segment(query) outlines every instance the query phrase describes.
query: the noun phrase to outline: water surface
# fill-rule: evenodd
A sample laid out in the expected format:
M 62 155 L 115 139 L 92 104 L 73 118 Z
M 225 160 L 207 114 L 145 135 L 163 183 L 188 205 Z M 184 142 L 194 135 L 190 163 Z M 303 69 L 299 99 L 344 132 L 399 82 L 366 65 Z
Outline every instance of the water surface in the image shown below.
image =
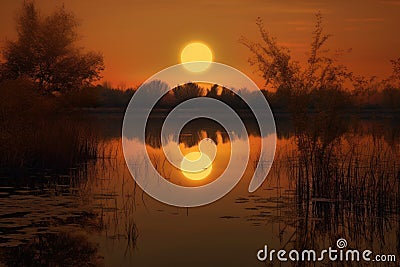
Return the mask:
M 68 174 L 39 173 L 18 184 L 4 182 L 0 189 L 0 246 L 8 253 L 19 255 L 17 251 L 25 250 L 25 255 L 35 255 L 52 247 L 58 248 L 57 238 L 76 246 L 72 251 L 80 255 L 73 264 L 84 266 L 89 264 L 111 266 L 264 266 L 256 257 L 257 251 L 265 245 L 278 249 L 324 249 L 335 244 L 338 238 L 346 238 L 353 248 L 369 249 L 377 253 L 399 255 L 399 184 L 400 174 L 399 139 L 395 126 L 382 129 L 379 122 L 368 120 L 359 122 L 328 142 L 321 139 L 311 147 L 302 146 L 301 140 L 308 140 L 295 135 L 289 120 L 277 118 L 277 147 L 275 161 L 266 181 L 256 192 L 250 194 L 247 189 L 259 156 L 259 146 L 261 139 L 273 138 L 272 134 L 261 136 L 250 129 L 249 140 L 251 148 L 250 160 L 245 173 L 238 185 L 225 197 L 211 204 L 197 208 L 177 208 L 160 203 L 147 195 L 135 184 L 127 168 L 123 157 L 120 134 L 121 118 L 119 114 L 94 115 L 98 126 L 99 145 L 105 156 L 70 170 Z M 210 175 L 203 181 L 192 181 L 166 163 L 157 135 L 157 127 L 153 126 L 156 132 L 146 137 L 147 150 L 153 155 L 153 163 L 171 182 L 186 186 L 196 186 L 211 182 L 216 179 L 226 166 L 231 143 L 241 144 L 247 140 L 248 134 L 237 133 L 232 141 L 219 125 L 205 122 L 194 122 L 179 133 L 180 147 L 186 152 L 195 151 L 199 140 L 208 137 L 217 144 L 217 156 Z M 133 147 L 144 142 L 133 137 L 130 141 Z M 146 175 L 146 166 L 142 166 L 142 172 L 135 175 Z

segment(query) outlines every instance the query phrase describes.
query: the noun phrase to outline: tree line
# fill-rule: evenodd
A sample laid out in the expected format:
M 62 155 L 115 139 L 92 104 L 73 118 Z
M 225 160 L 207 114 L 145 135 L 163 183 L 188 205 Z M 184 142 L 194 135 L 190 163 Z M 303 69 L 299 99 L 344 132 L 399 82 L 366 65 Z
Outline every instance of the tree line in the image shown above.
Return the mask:
M 385 79 L 369 78 L 356 75 L 345 66 L 339 63 L 339 56 L 347 51 L 330 52 L 326 45 L 331 36 L 325 33 L 321 14 L 317 14 L 307 62 L 301 63 L 293 59 L 289 49 L 279 44 L 276 38 L 266 30 L 261 19 L 256 20 L 261 39 L 255 42 L 243 37 L 239 41 L 248 48 L 251 54 L 249 61 L 257 70 L 265 82 L 263 93 L 274 110 L 298 112 L 320 111 L 329 108 L 338 110 L 359 109 L 381 109 L 400 110 L 400 57 L 391 61 L 393 73 Z M 16 20 L 17 40 L 7 41 L 2 51 L 3 60 L 0 64 L 0 87 L 16 85 L 9 81 L 22 79 L 31 83 L 32 89 L 43 95 L 62 95 L 59 103 L 75 107 L 126 107 L 136 88 L 124 90 L 113 88 L 106 83 L 94 85 L 102 79 L 101 72 L 105 69 L 102 53 L 87 51 L 78 46 L 78 23 L 75 15 L 62 6 L 49 15 L 42 15 L 33 2 L 28 1 L 23 3 Z M 220 99 L 238 109 L 246 107 L 240 99 L 240 94 L 252 94 L 244 88 L 235 95 L 216 84 L 206 89 L 197 84 L 190 83 L 175 87 L 160 103 L 160 107 L 169 108 L 176 104 L 193 97 L 204 96 Z

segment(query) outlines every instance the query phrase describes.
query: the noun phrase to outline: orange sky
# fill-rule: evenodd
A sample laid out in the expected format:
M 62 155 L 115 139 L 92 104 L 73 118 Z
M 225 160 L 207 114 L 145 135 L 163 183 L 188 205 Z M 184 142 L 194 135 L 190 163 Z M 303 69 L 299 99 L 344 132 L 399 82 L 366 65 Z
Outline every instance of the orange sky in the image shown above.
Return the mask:
M 194 1 L 167 0 L 163 1 L 129 0 L 114 1 L 108 0 L 76 0 L 54 1 L 36 0 L 38 7 L 45 13 L 64 2 L 67 9 L 73 11 L 81 22 L 80 31 L 83 45 L 89 49 L 101 51 L 105 57 L 106 69 L 103 74 L 105 80 L 110 81 L 115 86 L 134 86 L 166 67 L 179 63 L 180 50 L 190 41 L 202 41 L 212 48 L 215 61 L 230 65 L 244 72 L 262 86 L 262 81 L 246 61 L 250 54 L 246 48 L 237 41 L 242 34 L 253 39 L 258 37 L 255 21 L 258 16 L 263 18 L 266 28 L 282 42 L 290 48 L 295 59 L 304 60 L 308 50 L 316 12 L 322 11 L 327 31 L 333 35 L 329 46 L 346 49 L 353 48 L 352 52 L 344 56 L 343 60 L 354 72 L 365 75 L 376 75 L 383 77 L 391 72 L 390 60 L 400 56 L 400 36 L 397 31 L 400 24 L 400 0 L 364 1 L 304 1 L 285 0 L 279 1 L 257 0 L 241 1 L 237 0 L 223 1 L 208 0 Z M 11 39 L 15 38 L 14 25 L 15 13 L 22 4 L 23 0 L 2 0 L 0 11 L 0 36 L 2 43 L 6 38 Z

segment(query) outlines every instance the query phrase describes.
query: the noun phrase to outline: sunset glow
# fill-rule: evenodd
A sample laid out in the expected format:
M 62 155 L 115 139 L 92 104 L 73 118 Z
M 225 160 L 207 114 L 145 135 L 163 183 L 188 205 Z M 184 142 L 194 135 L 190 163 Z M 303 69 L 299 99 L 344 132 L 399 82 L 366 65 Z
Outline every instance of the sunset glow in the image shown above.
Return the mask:
M 247 48 L 239 43 L 238 39 L 243 36 L 256 41 L 259 37 L 255 21 L 257 17 L 262 17 L 267 28 L 279 41 L 290 49 L 293 59 L 304 63 L 309 52 L 316 12 L 321 11 L 328 32 L 332 37 L 329 41 L 333 52 L 336 48 L 353 50 L 345 54 L 339 59 L 356 74 L 369 76 L 373 74 L 383 79 L 392 72 L 389 60 L 398 57 L 398 48 L 400 44 L 400 36 L 395 32 L 400 21 L 399 13 L 400 5 L 395 1 L 348 1 L 343 9 L 343 1 L 310 1 L 309 3 L 301 1 L 254 1 L 250 4 L 246 1 L 237 1 L 232 6 L 207 0 L 199 2 L 177 1 L 178 8 L 168 2 L 157 2 L 157 9 L 153 8 L 156 2 L 119 1 L 113 2 L 103 0 L 95 1 L 83 1 L 71 0 L 65 2 L 66 8 L 74 13 L 81 22 L 79 30 L 82 45 L 103 54 L 106 62 L 106 68 L 103 74 L 103 79 L 118 87 L 135 87 L 161 69 L 181 62 L 180 53 L 184 45 L 193 40 L 203 40 L 213 51 L 213 60 L 236 67 L 245 73 L 261 87 L 265 82 L 248 62 L 250 54 Z M 0 32 L 2 45 L 8 40 L 13 40 L 16 36 L 14 30 L 15 14 L 23 1 L 3 0 L 0 12 Z M 62 4 L 58 1 L 35 0 L 37 6 L 46 14 Z M 158 20 L 148 19 L 150 16 Z
M 370 262 L 382 262 L 386 266 L 399 266 L 400 246 L 400 51 L 400 0 L 346 1 L 289 0 L 277 1 L 181 1 L 100 1 L 1 0 L 0 28 L 0 267 L 19 266 L 166 266 L 183 267 L 236 265 L 243 266 L 319 265 L 366 266 Z

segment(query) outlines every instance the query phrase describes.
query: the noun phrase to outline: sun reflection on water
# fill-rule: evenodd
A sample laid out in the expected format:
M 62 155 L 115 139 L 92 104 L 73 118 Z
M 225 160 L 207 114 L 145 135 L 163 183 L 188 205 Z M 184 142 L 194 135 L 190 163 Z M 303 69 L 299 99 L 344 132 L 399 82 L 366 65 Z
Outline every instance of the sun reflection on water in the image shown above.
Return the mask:
M 212 162 L 210 158 L 204 153 L 198 152 L 190 152 L 184 157 L 181 163 L 181 170 L 184 176 L 192 180 L 201 180 L 207 177 L 211 173 L 212 169 Z

